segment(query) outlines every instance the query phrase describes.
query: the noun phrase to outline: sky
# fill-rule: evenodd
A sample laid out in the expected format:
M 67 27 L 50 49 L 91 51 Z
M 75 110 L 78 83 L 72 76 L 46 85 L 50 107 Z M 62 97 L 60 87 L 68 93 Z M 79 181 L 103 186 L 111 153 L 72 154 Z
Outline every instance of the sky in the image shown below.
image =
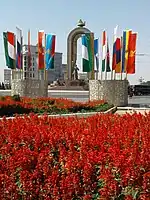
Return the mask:
M 66 63 L 67 55 L 67 37 L 70 31 L 77 26 L 78 19 L 81 19 L 86 22 L 86 27 L 91 30 L 96 38 L 100 38 L 100 45 L 101 41 L 102 31 L 105 29 L 109 38 L 110 50 L 112 50 L 114 28 L 118 25 L 118 36 L 122 36 L 122 30 L 131 29 L 135 32 L 138 32 L 137 49 L 137 53 L 141 53 L 146 55 L 136 57 L 136 74 L 127 76 L 131 84 L 137 84 L 140 77 L 142 77 L 145 81 L 150 80 L 150 28 L 149 24 L 150 14 L 149 10 L 150 6 L 150 0 L 125 0 L 76 0 L 56 0 L 52 1 L 48 0 L 1 0 L 0 4 L 0 70 L 0 81 L 3 81 L 3 70 L 6 69 L 3 45 L 3 39 L 2 35 L 4 31 L 9 31 L 16 32 L 16 26 L 23 30 L 24 43 L 27 43 L 27 33 L 30 28 L 31 32 L 31 42 L 33 45 L 37 43 L 37 34 L 38 30 L 43 30 L 47 33 L 56 34 L 56 52 L 63 52 L 63 63 Z M 79 39 L 78 44 L 78 58 L 77 63 L 80 68 L 81 62 L 81 42 Z

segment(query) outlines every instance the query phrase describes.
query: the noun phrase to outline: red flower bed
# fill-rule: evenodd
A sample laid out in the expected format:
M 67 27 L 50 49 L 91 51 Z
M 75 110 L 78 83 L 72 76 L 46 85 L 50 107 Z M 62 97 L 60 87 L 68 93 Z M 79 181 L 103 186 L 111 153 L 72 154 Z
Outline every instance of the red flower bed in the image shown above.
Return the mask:
M 40 118 L 36 115 L 26 116 L 23 118 L 16 117 L 15 119 L 8 120 L 4 119 L 0 121 L 0 199 L 22 199 L 26 200 L 30 199 L 59 200 L 72 200 L 125 199 L 135 199 L 148 200 L 150 189 L 150 128 L 150 114 L 141 115 L 141 114 L 126 115 L 122 116 L 109 114 L 111 115 L 97 115 L 85 119 L 83 118 L 48 118 L 46 115 Z
M 15 114 L 27 114 L 32 112 L 35 113 L 47 113 L 51 114 L 64 113 L 71 113 L 85 111 L 104 111 L 112 107 L 112 105 L 107 104 L 105 101 L 101 100 L 94 101 L 90 101 L 85 103 L 75 102 L 71 100 L 67 99 L 59 98 L 33 98 L 35 99 L 25 97 L 17 99 L 12 97 L 6 96 L 8 97 L 2 97 L 0 100 L 0 116 L 11 116 Z

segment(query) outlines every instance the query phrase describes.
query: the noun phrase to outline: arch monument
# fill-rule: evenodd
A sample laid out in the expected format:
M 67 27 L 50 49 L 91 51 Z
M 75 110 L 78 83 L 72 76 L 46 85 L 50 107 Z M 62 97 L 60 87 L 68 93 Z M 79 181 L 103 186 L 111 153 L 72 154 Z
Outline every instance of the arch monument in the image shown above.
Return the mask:
M 84 22 L 80 19 L 77 26 L 79 27 L 74 28 L 69 34 L 67 40 L 67 78 L 68 80 L 72 80 L 74 79 L 73 76 L 73 72 L 76 65 L 77 55 L 77 41 L 83 34 L 87 33 L 91 33 L 91 31 L 87 28 L 85 28 L 85 22 Z

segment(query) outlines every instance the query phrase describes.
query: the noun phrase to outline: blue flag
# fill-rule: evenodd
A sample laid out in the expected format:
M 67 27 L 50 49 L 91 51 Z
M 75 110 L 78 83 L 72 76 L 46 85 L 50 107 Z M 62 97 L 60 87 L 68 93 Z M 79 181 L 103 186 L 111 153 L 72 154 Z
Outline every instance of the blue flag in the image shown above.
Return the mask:
M 95 39 L 94 42 L 94 56 L 96 60 L 96 68 L 98 72 L 99 70 L 99 61 L 98 48 L 98 39 Z

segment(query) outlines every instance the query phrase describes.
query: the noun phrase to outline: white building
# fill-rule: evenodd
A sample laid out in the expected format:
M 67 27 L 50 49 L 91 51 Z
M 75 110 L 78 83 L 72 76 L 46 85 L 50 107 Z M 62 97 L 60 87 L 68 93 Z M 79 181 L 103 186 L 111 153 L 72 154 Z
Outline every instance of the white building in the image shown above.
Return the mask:
M 24 45 L 23 48 L 23 62 L 24 78 L 28 77 L 32 79 L 43 79 L 44 77 L 44 71 L 42 70 L 38 70 L 38 50 L 36 45 L 31 45 L 31 66 L 29 72 L 27 72 L 28 64 L 28 45 Z M 50 83 L 58 79 L 61 79 L 62 75 L 62 53 L 57 52 L 55 53 L 54 62 L 54 69 L 52 69 L 48 70 L 47 77 L 48 82 Z
M 4 69 L 4 84 L 11 84 L 11 69 Z
M 28 77 L 34 79 L 38 79 L 39 75 L 38 77 L 39 74 L 38 73 L 37 56 L 38 56 L 37 51 L 37 46 L 35 46 L 31 45 L 31 66 L 29 70 L 29 72 L 27 72 L 28 66 L 28 45 L 23 45 L 23 64 L 24 78 Z

